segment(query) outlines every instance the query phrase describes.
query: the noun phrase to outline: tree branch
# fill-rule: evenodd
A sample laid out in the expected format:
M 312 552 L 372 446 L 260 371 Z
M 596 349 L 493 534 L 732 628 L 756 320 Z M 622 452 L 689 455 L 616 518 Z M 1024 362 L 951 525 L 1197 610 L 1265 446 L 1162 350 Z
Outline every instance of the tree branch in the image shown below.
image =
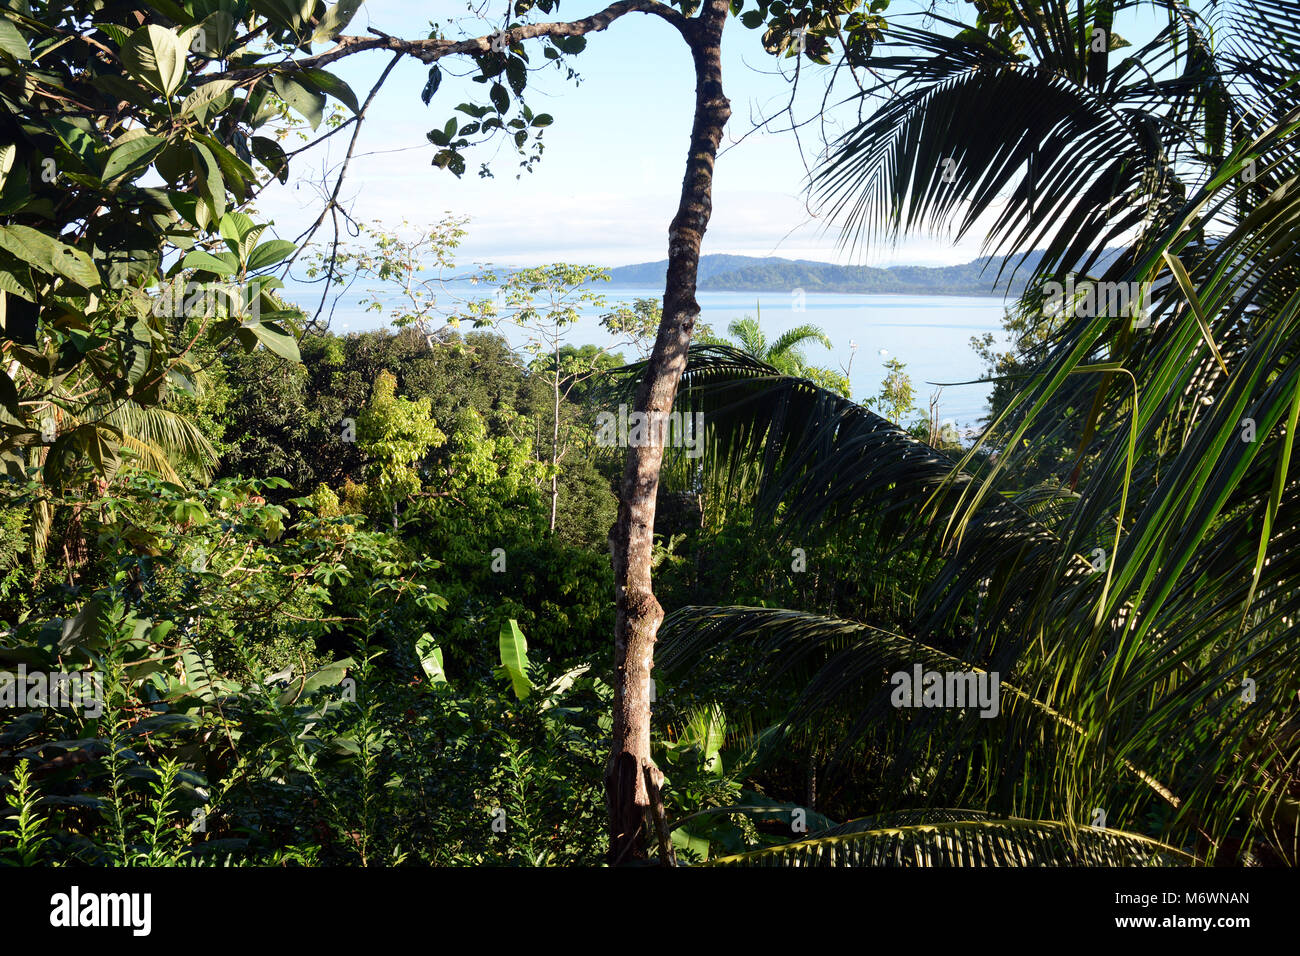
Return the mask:
M 576 21 L 526 24 L 490 35 L 461 40 L 439 38 L 408 40 L 380 33 L 375 36 L 341 36 L 333 48 L 321 54 L 262 66 L 234 70 L 212 75 L 211 79 L 243 80 L 322 67 L 351 55 L 371 50 L 388 50 L 398 54 L 413 57 L 426 64 L 432 64 L 449 55 L 467 54 L 473 56 L 485 55 L 493 51 L 493 41 L 503 35 L 507 44 L 538 37 L 580 36 L 605 30 L 611 23 L 629 13 L 638 12 L 659 16 L 689 38 L 692 21 L 660 0 L 620 0 L 590 16 Z
M 326 215 L 337 208 L 337 202 L 345 176 L 356 146 L 366 113 L 391 72 L 403 56 L 399 53 L 394 55 L 378 79 L 355 117 L 356 122 L 350 142 L 332 192 L 316 221 L 296 239 L 297 249 L 283 268 L 282 279 L 288 276 L 289 270 L 324 221 Z M 318 319 L 331 283 L 338 246 L 337 220 L 333 244 L 321 305 L 312 321 Z

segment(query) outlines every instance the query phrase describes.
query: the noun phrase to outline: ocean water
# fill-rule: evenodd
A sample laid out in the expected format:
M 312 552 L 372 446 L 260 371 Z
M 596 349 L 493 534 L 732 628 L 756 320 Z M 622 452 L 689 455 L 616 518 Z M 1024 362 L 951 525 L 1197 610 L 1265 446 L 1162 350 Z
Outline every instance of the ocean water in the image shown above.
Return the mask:
M 931 393 L 939 392 L 940 417 L 964 430 L 976 425 L 985 413 L 990 384 L 939 385 L 972 381 L 985 372 L 970 344 L 971 338 L 991 331 L 1004 342 L 1001 324 L 1005 306 L 1003 298 L 907 295 L 805 294 L 702 291 L 697 294 L 703 321 L 724 336 L 729 322 L 747 315 L 758 317 L 769 343 L 790 328 L 807 323 L 819 326 L 834 344 L 830 351 L 815 342 L 804 349 L 806 359 L 813 364 L 849 372 L 854 400 L 878 394 L 887 358 L 902 359 L 916 389 L 917 416 L 927 410 Z M 339 334 L 387 327 L 389 312 L 367 311 L 367 299 L 376 298 L 390 309 L 400 306 L 401 296 L 386 290 L 373 295 L 355 285 L 340 296 L 330 295 L 325 311 L 332 314 L 330 328 Z M 579 345 L 591 343 L 607 347 L 614 340 L 599 326 L 599 317 L 617 303 L 662 296 L 662 289 L 602 285 L 598 289 L 606 305 L 582 307 L 579 319 L 564 329 L 563 342 Z M 465 299 L 492 297 L 492 288 L 461 283 L 450 283 L 440 288 L 429 329 L 440 327 Z M 312 315 L 320 301 L 319 288 L 290 286 L 284 293 Z M 524 334 L 507 323 L 499 330 L 517 347 L 523 344 Z M 636 357 L 630 350 L 623 350 L 628 360 Z

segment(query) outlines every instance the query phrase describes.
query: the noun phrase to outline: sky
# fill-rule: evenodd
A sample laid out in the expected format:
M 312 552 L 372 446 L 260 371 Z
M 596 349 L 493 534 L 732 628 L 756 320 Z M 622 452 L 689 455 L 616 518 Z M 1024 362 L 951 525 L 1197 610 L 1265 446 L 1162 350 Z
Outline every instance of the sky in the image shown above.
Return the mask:
M 399 230 L 403 221 L 423 228 L 447 215 L 469 217 L 467 238 L 456 254 L 460 271 L 487 263 L 501 267 L 567 262 L 609 267 L 665 259 L 668 224 L 676 211 L 692 119 L 694 78 L 688 51 L 672 27 L 655 17 L 633 13 L 588 38 L 587 50 L 568 61 L 582 73 L 576 85 L 554 69 L 532 73 L 526 98 L 533 111 L 555 117 L 544 134 L 545 154 L 535 170 L 517 179 L 518 155 L 507 145 L 469 151 L 463 178 L 430 166 L 435 149 L 424 134 L 443 125 L 458 103 L 484 97 L 485 87 L 450 73 L 473 74 L 471 63 L 443 59 L 444 80 L 430 107 L 419 99 L 429 68 L 408 57 L 400 61 L 368 112 L 341 197 L 354 216 Z M 761 49 L 760 34 L 732 20 L 724 34 L 724 84 L 733 111 L 715 173 L 713 214 L 702 252 L 783 257 L 875 266 L 964 264 L 982 254 L 979 224 L 961 244 L 933 236 L 909 236 L 896 245 L 848 251 L 840 247 L 837 227 L 809 211 L 806 173 L 824 143 L 823 131 L 811 125 L 800 134 L 755 129 L 762 117 L 774 115 L 791 100 L 791 82 L 778 71 L 794 62 L 772 58 Z M 293 239 L 318 216 L 324 197 L 311 183 L 327 173 L 330 185 L 347 148 L 350 128 L 295 159 L 288 185 L 270 187 L 257 201 L 260 218 L 271 218 L 279 235 Z M 465 17 L 467 0 L 367 0 L 346 32 L 363 35 L 370 26 L 408 39 L 427 36 L 430 18 L 439 22 L 446 36 L 485 35 L 498 25 L 474 19 L 446 25 L 447 18 Z M 378 51 L 350 57 L 331 66 L 363 100 L 392 56 Z M 925 366 L 925 348 L 942 344 L 931 334 L 906 349 L 920 381 L 956 381 L 977 376 L 979 370 Z M 806 65 L 795 100 L 796 116 L 815 117 L 821 107 L 829 69 Z M 765 306 L 763 317 L 775 334 L 808 318 Z M 559 16 L 574 19 L 600 8 L 604 0 L 563 0 Z M 862 362 L 855 372 L 855 394 L 880 379 L 879 369 Z M 974 362 L 965 346 L 969 329 L 942 347 Z M 892 0 L 890 17 L 917 8 L 918 0 Z M 850 358 L 847 330 L 834 357 L 842 366 Z M 481 162 L 490 162 L 496 177 L 482 180 L 476 173 Z M 849 122 L 853 110 L 844 106 L 830 117 Z M 339 331 L 351 330 L 355 317 L 340 316 Z M 993 308 L 990 328 L 995 328 L 1001 311 Z M 846 85 L 832 103 L 849 95 Z M 485 0 L 495 9 L 505 0 Z M 317 239 L 329 240 L 328 226 Z
M 586 51 L 568 60 L 582 75 L 576 84 L 553 68 L 531 73 L 526 100 L 536 113 L 549 112 L 556 120 L 544 133 L 545 153 L 535 171 L 516 178 L 518 158 L 510 146 L 494 144 L 469 151 L 463 178 L 429 165 L 435 150 L 424 134 L 443 125 L 461 101 L 484 98 L 485 87 L 449 74 L 473 74 L 469 60 L 443 59 L 444 82 L 429 107 L 420 100 L 428 68 L 408 56 L 400 62 L 369 109 L 341 196 L 356 217 L 398 228 L 403 220 L 422 227 L 448 214 L 470 217 L 468 236 L 457 257 L 462 268 L 486 262 L 505 267 L 564 261 L 612 266 L 666 259 L 667 229 L 678 201 L 693 109 L 694 78 L 688 51 L 672 27 L 655 16 L 631 13 L 589 37 Z M 978 226 L 959 244 L 943 236 L 912 235 L 898 243 L 851 252 L 838 244 L 838 227 L 809 210 L 806 171 L 835 127 L 806 126 L 799 136 L 755 127 L 789 102 L 791 60 L 771 57 L 762 50 L 760 33 L 732 19 L 723 35 L 724 85 L 733 107 L 714 181 L 714 209 L 702 252 L 809 259 L 855 265 L 944 265 L 968 262 L 981 254 Z M 371 27 L 408 39 L 427 36 L 430 21 L 438 21 L 445 36 L 486 35 L 500 22 L 486 23 L 470 13 L 471 0 L 366 0 L 347 30 L 362 35 Z M 323 198 L 307 181 L 335 171 L 346 152 L 350 129 L 294 159 L 289 184 L 268 189 L 257 202 L 261 212 L 275 220 L 277 233 L 292 239 L 316 218 Z M 363 99 L 391 57 L 376 50 L 346 58 L 330 67 Z M 822 104 L 829 69 L 804 63 L 794 107 L 799 118 L 814 117 Z M 1148 7 L 1122 20 L 1136 43 L 1153 36 L 1157 13 Z M 556 18 L 577 18 L 603 7 L 601 0 L 564 0 Z M 923 8 L 922 0 L 893 0 L 889 17 Z M 852 88 L 841 83 L 829 103 L 843 102 Z M 496 177 L 480 180 L 476 169 L 486 160 Z M 829 112 L 832 121 L 849 119 L 850 105 Z M 962 17 L 957 2 L 938 5 Z M 494 9 L 504 0 L 473 0 Z M 537 45 L 533 63 L 544 63 Z
M 424 137 L 474 92 L 481 101 L 485 87 L 448 76 L 429 108 L 419 98 L 428 68 L 409 57 L 399 64 L 370 108 L 341 194 L 357 217 L 396 226 L 404 219 L 419 225 L 435 221 L 445 213 L 470 216 L 469 233 L 458 257 L 462 265 L 486 261 L 505 266 L 564 261 L 613 266 L 665 259 L 668 224 L 676 210 L 690 129 L 695 84 L 689 53 L 674 29 L 654 16 L 634 14 L 589 37 L 586 51 L 570 60 L 582 75 L 577 85 L 553 69 L 531 74 L 527 99 L 534 112 L 552 113 L 556 122 L 544 132 L 545 154 L 535 171 L 516 179 L 517 159 L 512 148 L 490 146 L 471 152 L 463 179 L 429 165 L 434 149 Z M 955 245 L 941 238 L 917 237 L 852 258 L 837 247 L 837 227 L 810 214 L 805 197 L 806 169 L 796 137 L 789 132 L 753 132 L 756 119 L 777 112 L 790 97 L 790 83 L 776 71 L 781 62 L 763 52 L 760 35 L 732 20 L 724 35 L 724 82 L 733 112 L 715 174 L 714 209 L 702 252 L 795 258 L 870 265 L 964 263 L 981 254 L 977 241 Z M 266 190 L 258 209 L 275 220 L 278 233 L 292 238 L 318 215 L 321 197 L 299 177 L 320 178 L 322 170 L 334 170 L 345 153 L 350 129 L 296 159 L 289 185 Z M 465 0 L 367 0 L 346 32 L 361 35 L 371 26 L 404 37 L 425 37 L 429 21 L 465 16 Z M 375 51 L 350 57 L 331 67 L 363 99 L 390 57 Z M 805 64 L 796 108 L 805 119 L 821 104 L 828 69 Z M 564 0 L 559 16 L 574 19 L 601 7 L 597 0 Z M 823 140 L 811 126 L 801 135 L 809 163 Z M 496 178 L 481 180 L 476 171 L 483 160 L 492 163 Z M 444 60 L 444 71 L 469 72 L 469 66 Z

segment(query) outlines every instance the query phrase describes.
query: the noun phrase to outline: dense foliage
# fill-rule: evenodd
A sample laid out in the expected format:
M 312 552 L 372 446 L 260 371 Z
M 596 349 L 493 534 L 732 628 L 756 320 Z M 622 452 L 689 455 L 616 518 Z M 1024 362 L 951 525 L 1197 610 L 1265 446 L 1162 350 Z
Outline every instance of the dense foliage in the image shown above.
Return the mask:
M 1133 3 L 978 2 L 969 22 L 882 25 L 883 4 L 759 3 L 731 7 L 771 52 L 826 63 L 835 39 L 854 69 L 870 63 L 887 101 L 840 139 L 815 183 L 850 231 L 888 237 L 925 224 L 969 228 L 1009 190 L 989 241 L 1023 271 L 1010 352 L 975 343 L 999 376 L 987 431 L 971 449 L 917 417 L 903 362 L 862 405 L 841 374 L 814 365 L 821 330 L 803 325 L 769 343 L 756 316 L 696 339 L 676 408 L 703 416 L 702 456 L 668 449 L 654 530 L 655 594 L 668 611 L 654 680 L 654 759 L 664 773 L 659 861 L 799 864 L 1296 863 L 1299 828 L 1294 440 L 1300 417 L 1294 80 L 1300 20 L 1277 0 L 1208 13 L 1168 0 L 1169 26 L 1131 53 L 1110 27 Z M 622 450 L 597 440 L 596 416 L 627 402 L 662 314 L 658 300 L 607 304 L 598 267 L 562 263 L 477 278 L 498 291 L 437 313 L 432 292 L 463 234 L 461 221 L 357 229 L 353 242 L 294 242 L 255 215 L 259 190 L 290 175 L 280 135 L 292 128 L 359 122 L 365 105 L 331 72 L 282 64 L 339 39 L 357 3 L 23 3 L 0 5 L 0 459 L 0 862 L 22 864 L 597 864 L 604 856 L 615 605 L 609 543 Z M 528 58 L 518 41 L 473 56 L 487 98 L 430 135 L 435 165 L 459 176 L 479 138 L 504 130 L 529 169 L 551 118 L 524 105 Z M 351 279 L 400 287 L 389 330 L 339 336 L 286 300 L 283 279 L 295 265 L 325 289 Z M 997 707 L 902 710 L 890 683 L 916 666 L 1001 678 Z M 1050 285 L 1068 279 L 1150 286 L 1149 316 L 1051 301 Z M 585 308 L 629 351 L 560 341 Z M 569 35 L 542 47 L 556 64 L 586 42 Z M 776 267 L 745 280 L 789 287 L 796 273 Z M 435 63 L 424 92 L 429 103 L 443 80 Z

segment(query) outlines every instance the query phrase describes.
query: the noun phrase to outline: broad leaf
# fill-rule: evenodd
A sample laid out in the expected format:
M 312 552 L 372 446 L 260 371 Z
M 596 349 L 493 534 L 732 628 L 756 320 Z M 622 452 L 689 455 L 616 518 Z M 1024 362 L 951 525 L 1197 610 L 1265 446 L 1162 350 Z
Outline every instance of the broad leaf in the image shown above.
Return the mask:
M 62 276 L 87 288 L 93 288 L 99 285 L 99 277 L 93 261 L 88 255 L 80 250 L 65 244 L 31 227 L 19 225 L 0 226 L 0 247 L 45 273 Z
M 282 261 L 294 252 L 297 247 L 293 242 L 287 240 L 273 239 L 262 243 L 255 247 L 248 258 L 248 268 L 251 272 L 270 267 Z
M 525 699 L 534 688 L 527 674 L 528 662 L 526 641 L 515 619 L 509 619 L 501 625 L 499 637 L 499 649 L 501 664 L 499 671 L 504 673 L 510 680 L 516 697 L 521 700 Z
M 219 79 L 205 83 L 190 93 L 182 103 L 180 111 L 181 115 L 186 115 L 193 113 L 210 104 L 235 87 L 234 81 Z
M 186 50 L 177 32 L 158 25 L 149 25 L 134 32 L 121 51 L 121 58 L 128 71 L 134 76 L 165 95 L 170 96 L 176 92 L 184 81 Z
M 186 254 L 182 262 L 183 267 L 205 271 L 225 276 L 237 274 L 238 269 L 237 264 L 233 260 L 233 256 L 227 253 L 223 253 L 219 256 L 215 256 L 203 250 L 195 249 Z
M 341 0 L 328 8 L 316 27 L 312 38 L 313 42 L 326 42 L 333 41 L 346 27 L 362 4 L 364 0 Z
M 321 122 L 326 99 L 324 94 L 303 84 L 297 80 L 287 76 L 278 74 L 273 77 L 273 84 L 277 94 L 283 99 L 288 106 L 307 120 L 311 129 L 315 130 Z
M 27 41 L 12 22 L 0 14 L 0 51 L 20 62 L 25 62 L 31 60 L 31 53 Z
M 145 135 L 133 138 L 116 146 L 110 154 L 103 171 L 102 179 L 107 183 L 127 174 L 146 167 L 168 142 L 159 136 Z

